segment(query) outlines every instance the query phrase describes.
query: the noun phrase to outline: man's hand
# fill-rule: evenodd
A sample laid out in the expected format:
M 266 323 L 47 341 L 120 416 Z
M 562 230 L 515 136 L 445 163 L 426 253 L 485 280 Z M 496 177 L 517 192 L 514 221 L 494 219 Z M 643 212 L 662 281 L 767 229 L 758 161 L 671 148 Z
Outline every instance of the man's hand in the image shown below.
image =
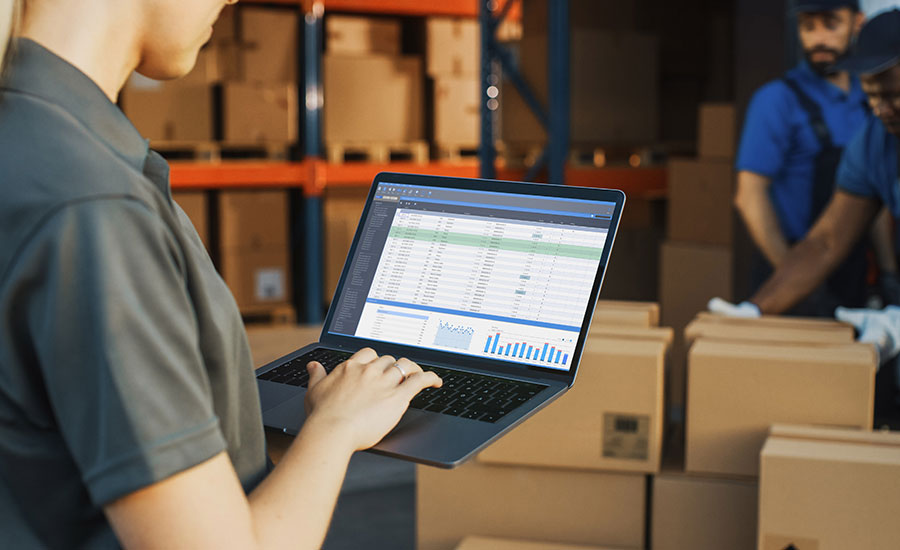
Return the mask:
M 873 344 L 879 356 L 879 364 L 883 364 L 900 354 L 900 307 L 890 306 L 882 310 L 866 309 L 851 309 L 840 307 L 836 309 L 835 315 L 838 320 L 853 325 L 859 334 L 858 342 Z
M 739 304 L 734 304 L 716 296 L 710 300 L 707 307 L 710 312 L 720 315 L 729 317 L 746 318 L 757 318 L 761 316 L 759 308 L 754 304 L 746 301 Z

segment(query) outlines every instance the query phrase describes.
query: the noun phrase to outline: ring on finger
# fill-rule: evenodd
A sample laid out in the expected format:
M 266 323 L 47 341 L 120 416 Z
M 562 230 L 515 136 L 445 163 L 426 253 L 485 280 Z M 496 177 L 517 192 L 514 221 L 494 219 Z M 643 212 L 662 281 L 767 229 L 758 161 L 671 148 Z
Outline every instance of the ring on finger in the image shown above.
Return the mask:
M 401 379 L 401 383 L 406 380 L 408 376 L 407 372 L 400 366 L 399 361 L 392 364 L 392 367 L 396 368 L 400 373 L 402 378 Z

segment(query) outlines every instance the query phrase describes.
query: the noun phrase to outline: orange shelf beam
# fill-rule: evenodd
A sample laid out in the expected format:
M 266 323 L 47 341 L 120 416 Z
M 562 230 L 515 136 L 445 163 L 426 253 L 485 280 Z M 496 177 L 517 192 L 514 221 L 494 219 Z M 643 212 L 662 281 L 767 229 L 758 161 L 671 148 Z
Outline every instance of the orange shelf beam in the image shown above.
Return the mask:
M 276 187 L 303 187 L 306 194 L 317 197 L 326 188 L 332 186 L 368 186 L 380 171 L 473 178 L 479 176 L 478 164 L 464 164 L 443 162 L 421 163 L 402 162 L 379 164 L 359 163 L 332 164 L 319 160 L 304 162 L 285 163 L 265 162 L 235 162 L 215 163 L 171 162 L 171 184 L 174 189 L 214 189 Z M 647 198 L 665 197 L 666 193 L 666 170 L 662 168 L 581 168 L 569 167 L 566 172 L 567 181 L 570 185 L 622 189 L 627 195 Z M 498 169 L 498 179 L 519 180 L 524 177 L 524 170 L 502 169 Z
M 309 166 L 305 163 L 283 163 L 262 161 L 258 162 L 231 162 L 217 163 L 171 162 L 171 186 L 175 189 L 214 189 L 248 187 L 301 187 L 306 185 L 310 179 Z
M 330 11 L 375 14 L 385 14 L 407 16 L 438 16 L 477 17 L 479 13 L 479 0 L 322 0 L 325 11 Z M 242 0 L 243 3 L 253 3 L 276 4 L 299 6 L 308 11 L 315 2 L 311 0 Z M 519 20 L 521 11 L 519 3 L 511 8 L 509 16 L 510 20 Z

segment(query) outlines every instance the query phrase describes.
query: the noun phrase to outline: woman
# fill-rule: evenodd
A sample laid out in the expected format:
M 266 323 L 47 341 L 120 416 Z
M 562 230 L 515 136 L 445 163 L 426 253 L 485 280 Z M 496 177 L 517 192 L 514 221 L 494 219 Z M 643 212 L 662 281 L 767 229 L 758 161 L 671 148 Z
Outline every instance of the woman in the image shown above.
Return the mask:
M 441 381 L 413 363 L 362 350 L 327 377 L 321 365 L 310 363 L 309 420 L 276 469 L 266 475 L 263 430 L 250 355 L 236 305 L 212 266 L 185 214 L 171 201 L 167 165 L 147 145 L 113 102 L 133 69 L 158 80 L 187 74 L 222 7 L 237 0 L 27 0 L 0 102 L 0 338 L 0 533 L 17 548 L 129 547 L 190 548 L 320 548 L 351 453 L 374 445 L 398 422 L 414 394 Z

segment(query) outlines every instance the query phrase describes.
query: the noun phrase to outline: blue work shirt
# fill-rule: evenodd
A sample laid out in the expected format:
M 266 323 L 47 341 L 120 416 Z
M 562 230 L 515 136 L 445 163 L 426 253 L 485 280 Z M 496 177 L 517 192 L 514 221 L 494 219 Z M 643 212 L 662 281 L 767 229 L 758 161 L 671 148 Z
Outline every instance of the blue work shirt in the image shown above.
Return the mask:
M 781 79 L 768 83 L 755 93 L 747 112 L 735 170 L 752 172 L 770 178 L 769 194 L 785 236 L 790 242 L 802 239 L 815 221 L 812 217 L 812 203 L 816 157 L 822 149 L 810 123 L 810 118 L 795 94 Z M 868 111 L 865 105 L 866 99 L 858 78 L 851 77 L 851 89 L 847 93 L 814 73 L 805 61 L 787 73 L 812 100 L 819 104 L 834 146 L 845 147 L 865 122 Z
M 846 148 L 839 167 L 836 183 L 838 189 L 859 196 L 879 200 L 887 206 L 895 219 L 900 219 L 900 188 L 898 188 L 898 138 L 887 131 L 881 121 L 873 115 L 869 115 L 865 125 Z

